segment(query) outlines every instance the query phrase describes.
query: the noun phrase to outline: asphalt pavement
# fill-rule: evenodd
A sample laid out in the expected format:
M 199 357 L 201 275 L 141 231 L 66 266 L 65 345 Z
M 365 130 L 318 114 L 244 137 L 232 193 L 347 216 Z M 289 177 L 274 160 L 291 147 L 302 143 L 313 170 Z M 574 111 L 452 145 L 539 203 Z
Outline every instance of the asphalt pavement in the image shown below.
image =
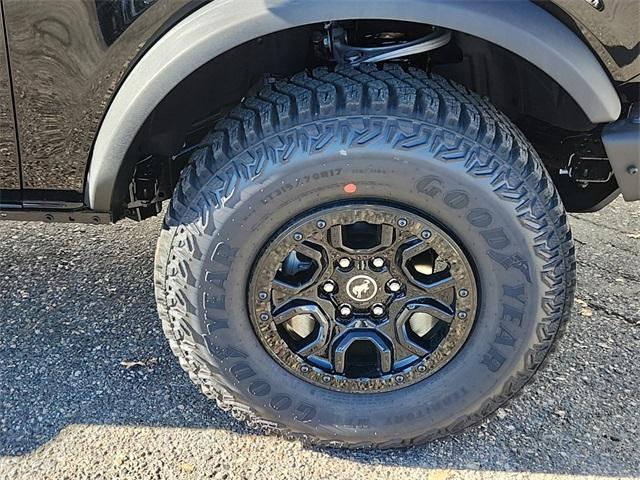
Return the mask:
M 178 366 L 165 343 L 155 310 L 152 281 L 153 255 L 160 222 L 157 218 L 140 224 L 128 221 L 112 226 L 57 225 L 9 222 L 0 223 L 0 479 L 116 478 L 327 479 L 423 479 L 440 480 L 459 478 L 640 478 L 640 239 L 640 203 L 626 204 L 619 200 L 595 214 L 570 215 L 577 247 L 579 284 L 571 324 L 548 366 L 525 392 L 496 418 L 457 437 L 435 442 L 424 447 L 390 451 L 348 451 L 316 449 L 251 431 L 202 396 Z

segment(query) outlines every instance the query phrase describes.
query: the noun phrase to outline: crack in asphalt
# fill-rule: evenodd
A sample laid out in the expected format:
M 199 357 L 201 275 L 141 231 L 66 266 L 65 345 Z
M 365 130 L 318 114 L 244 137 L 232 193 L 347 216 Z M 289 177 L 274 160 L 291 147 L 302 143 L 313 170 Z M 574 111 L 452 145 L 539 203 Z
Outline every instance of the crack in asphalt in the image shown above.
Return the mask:
M 589 214 L 567 214 L 574 221 L 586 223 L 596 227 L 600 229 L 604 229 L 612 231 L 618 233 L 627 234 L 633 232 L 622 230 L 618 228 L 592 220 L 584 217 L 584 216 Z
M 602 273 L 606 273 L 608 277 L 613 277 L 622 278 L 631 282 L 640 284 L 640 277 L 637 277 L 618 270 L 613 271 L 613 274 L 610 274 L 612 270 L 607 270 Z M 582 260 L 577 260 L 576 263 L 578 266 L 587 267 L 598 271 L 602 271 L 599 264 Z
M 640 325 L 640 316 L 628 317 L 615 311 L 603 304 L 587 300 L 585 302 L 588 307 L 595 311 L 601 312 L 605 314 L 606 316 L 615 318 L 629 324 L 634 325 Z

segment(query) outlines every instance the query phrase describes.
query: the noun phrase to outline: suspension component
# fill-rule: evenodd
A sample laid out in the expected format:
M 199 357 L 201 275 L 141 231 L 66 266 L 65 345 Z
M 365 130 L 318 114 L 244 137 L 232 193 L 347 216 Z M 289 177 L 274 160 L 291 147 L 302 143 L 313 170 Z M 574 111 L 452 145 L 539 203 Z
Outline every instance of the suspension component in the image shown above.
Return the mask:
M 380 46 L 369 47 L 350 45 L 347 30 L 338 23 L 331 22 L 326 25 L 326 34 L 324 42 L 338 65 L 348 65 L 355 66 L 365 63 L 375 63 L 422 53 L 436 49 L 448 44 L 451 38 L 451 32 L 445 29 L 435 27 L 431 33 L 416 39 L 409 41 L 404 40 L 392 41 Z

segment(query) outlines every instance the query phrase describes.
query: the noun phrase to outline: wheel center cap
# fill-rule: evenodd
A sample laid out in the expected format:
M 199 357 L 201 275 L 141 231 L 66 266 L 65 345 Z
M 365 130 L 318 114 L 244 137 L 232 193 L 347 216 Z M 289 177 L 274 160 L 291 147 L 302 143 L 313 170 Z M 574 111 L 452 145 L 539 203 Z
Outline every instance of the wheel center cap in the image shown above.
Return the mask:
M 356 275 L 347 282 L 346 289 L 348 296 L 353 300 L 359 302 L 367 302 L 376 296 L 378 289 L 378 287 L 374 279 L 367 275 Z

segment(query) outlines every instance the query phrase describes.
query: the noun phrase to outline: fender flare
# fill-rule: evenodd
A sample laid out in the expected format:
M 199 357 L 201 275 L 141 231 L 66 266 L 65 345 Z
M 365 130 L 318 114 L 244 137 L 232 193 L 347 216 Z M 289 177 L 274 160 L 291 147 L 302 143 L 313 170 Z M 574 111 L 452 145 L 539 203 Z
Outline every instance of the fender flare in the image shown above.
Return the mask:
M 140 128 L 156 106 L 179 82 L 205 63 L 231 49 L 255 38 L 292 27 L 331 20 L 374 18 L 417 22 L 439 26 L 477 36 L 513 52 L 543 70 L 569 93 L 593 123 L 615 122 L 621 111 L 620 100 L 608 76 L 587 46 L 567 27 L 549 13 L 528 0 L 491 1 L 463 0 L 367 0 L 365 9 L 360 0 L 215 0 L 185 18 L 158 40 L 142 57 L 124 80 L 108 108 L 97 134 L 88 171 L 86 193 L 88 207 L 100 211 L 112 211 L 113 195 L 118 175 L 128 149 Z

